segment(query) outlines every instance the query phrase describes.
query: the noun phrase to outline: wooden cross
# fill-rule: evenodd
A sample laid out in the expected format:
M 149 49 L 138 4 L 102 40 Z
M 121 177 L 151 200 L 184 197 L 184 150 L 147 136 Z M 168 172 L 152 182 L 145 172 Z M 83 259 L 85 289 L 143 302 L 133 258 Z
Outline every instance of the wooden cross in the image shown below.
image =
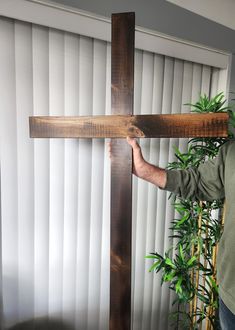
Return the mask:
M 110 330 L 129 330 L 131 326 L 131 243 L 132 221 L 132 150 L 123 138 L 127 136 L 144 138 L 179 137 L 223 137 L 227 136 L 227 130 L 228 118 L 227 114 L 202 114 L 158 115 L 133 115 L 134 67 L 134 43 L 135 17 L 134 13 L 112 14 L 112 81 L 111 91 L 112 115 L 108 116 L 80 117 L 30 117 L 30 136 L 34 138 L 112 138 L 111 183 L 111 243 L 110 296 Z

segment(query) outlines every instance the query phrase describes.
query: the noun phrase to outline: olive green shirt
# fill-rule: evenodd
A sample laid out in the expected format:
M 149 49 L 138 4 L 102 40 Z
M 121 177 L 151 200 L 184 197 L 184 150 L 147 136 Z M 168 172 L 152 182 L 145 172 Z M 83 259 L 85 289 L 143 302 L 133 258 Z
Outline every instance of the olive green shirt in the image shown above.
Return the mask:
M 211 201 L 217 199 L 226 198 L 226 209 L 224 230 L 219 243 L 219 248 L 217 260 L 217 275 L 219 286 L 219 292 L 220 296 L 228 308 L 235 314 L 235 141 L 229 141 L 222 146 L 217 157 L 202 164 L 197 168 L 193 168 L 186 170 L 167 170 L 167 183 L 164 189 L 170 191 L 179 196 L 188 199 Z

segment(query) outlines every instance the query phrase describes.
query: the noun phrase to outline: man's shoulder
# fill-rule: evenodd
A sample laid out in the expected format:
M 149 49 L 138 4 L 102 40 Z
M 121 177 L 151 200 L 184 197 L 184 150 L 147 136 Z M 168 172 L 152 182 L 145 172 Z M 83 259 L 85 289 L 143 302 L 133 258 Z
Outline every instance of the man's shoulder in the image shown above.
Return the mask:
M 232 139 L 231 139 L 227 142 L 224 144 L 224 148 L 228 149 L 226 150 L 230 149 L 234 149 L 235 147 L 235 138 L 234 138 Z
M 235 139 L 232 139 L 230 140 L 224 144 L 221 148 L 221 153 L 225 156 L 222 158 L 226 159 L 226 161 L 229 159 L 231 159 L 231 157 L 227 157 L 231 155 L 233 160 L 235 156 Z

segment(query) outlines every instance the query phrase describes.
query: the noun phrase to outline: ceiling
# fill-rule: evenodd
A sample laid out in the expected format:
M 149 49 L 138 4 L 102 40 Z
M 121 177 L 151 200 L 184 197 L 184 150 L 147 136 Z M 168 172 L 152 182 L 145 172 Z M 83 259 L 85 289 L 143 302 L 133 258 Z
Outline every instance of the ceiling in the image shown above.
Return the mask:
M 167 0 L 167 1 L 177 5 L 188 10 L 212 20 L 234 30 L 235 30 L 235 0 L 179 0 Z

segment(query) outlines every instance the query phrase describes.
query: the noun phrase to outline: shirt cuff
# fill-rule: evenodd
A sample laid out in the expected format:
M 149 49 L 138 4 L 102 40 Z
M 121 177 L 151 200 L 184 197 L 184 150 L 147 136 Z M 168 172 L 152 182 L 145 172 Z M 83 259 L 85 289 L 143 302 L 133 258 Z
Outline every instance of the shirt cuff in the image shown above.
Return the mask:
M 177 187 L 178 187 L 179 179 L 179 171 L 177 170 L 166 170 L 166 184 L 163 190 L 166 190 L 172 192 L 176 191 Z

